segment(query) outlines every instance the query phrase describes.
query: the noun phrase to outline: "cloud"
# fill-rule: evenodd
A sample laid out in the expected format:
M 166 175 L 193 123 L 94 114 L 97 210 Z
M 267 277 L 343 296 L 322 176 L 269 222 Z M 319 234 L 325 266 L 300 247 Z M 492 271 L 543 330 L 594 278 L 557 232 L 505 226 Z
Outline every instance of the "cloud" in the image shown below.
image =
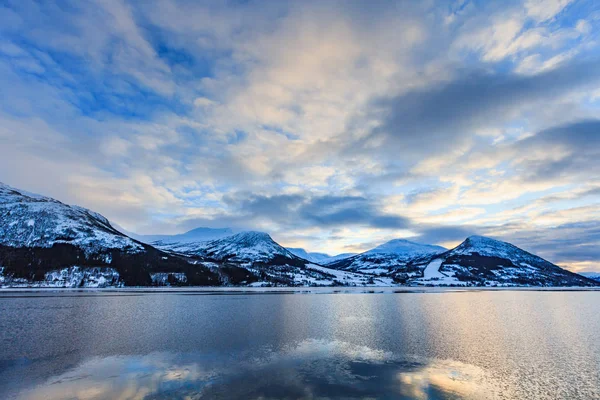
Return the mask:
M 511 242 L 554 263 L 576 270 L 583 270 L 577 266 L 583 265 L 597 269 L 600 255 L 600 221 L 595 219 L 590 221 L 570 222 L 543 229 L 530 230 L 523 226 L 514 231 L 514 227 L 505 227 L 496 230 L 500 238 L 510 238 Z
M 450 6 L 443 2 L 355 2 L 325 1 L 197 2 L 173 0 L 137 2 L 113 0 L 49 2 L 24 0 L 4 2 L 0 11 L 0 180 L 94 209 L 128 229 L 142 233 L 174 233 L 202 225 L 267 230 L 285 242 L 332 253 L 350 246 L 357 249 L 396 237 L 451 243 L 473 233 L 492 234 L 508 239 L 574 222 L 596 221 L 597 197 L 590 182 L 598 179 L 597 129 L 599 70 L 596 39 L 599 27 L 591 0 L 561 1 L 457 2 Z M 569 234 L 582 242 L 581 254 L 590 255 L 589 228 L 568 228 Z M 558 261 L 576 259 L 576 241 L 565 244 L 564 253 L 547 253 Z
M 327 228 L 336 227 L 359 226 L 386 229 L 403 229 L 408 227 L 410 223 L 408 219 L 398 215 L 382 213 L 375 202 L 361 196 L 334 196 L 330 195 L 318 196 L 293 194 L 268 196 L 254 195 L 243 198 L 230 198 L 226 201 L 240 211 L 243 218 L 265 218 L 281 224 L 289 224 L 290 229 L 294 226 L 315 226 Z
M 583 120 L 547 129 L 514 144 L 524 159 L 519 165 L 524 171 L 524 179 L 532 181 L 550 181 L 566 177 L 573 180 L 576 176 L 588 180 L 594 180 L 600 173 L 595 174 L 594 171 L 600 171 L 600 120 Z M 540 159 L 531 159 L 527 156 L 540 150 L 552 156 Z
M 485 127 L 502 125 L 539 105 L 550 97 L 562 96 L 581 89 L 597 87 L 600 82 L 600 62 L 594 61 L 572 63 L 532 76 L 478 72 L 461 74 L 457 79 L 447 82 L 440 82 L 426 88 L 401 94 L 390 98 L 384 98 L 374 102 L 374 109 L 381 119 L 380 124 L 365 138 L 351 144 L 353 148 L 358 145 L 361 151 L 368 152 L 374 149 L 388 153 L 402 152 L 413 162 L 424 156 L 458 146 Z
M 479 234 L 484 230 L 482 228 L 463 226 L 427 226 L 422 228 L 419 232 L 418 241 L 424 243 L 434 243 L 457 242 L 461 242 L 470 235 Z

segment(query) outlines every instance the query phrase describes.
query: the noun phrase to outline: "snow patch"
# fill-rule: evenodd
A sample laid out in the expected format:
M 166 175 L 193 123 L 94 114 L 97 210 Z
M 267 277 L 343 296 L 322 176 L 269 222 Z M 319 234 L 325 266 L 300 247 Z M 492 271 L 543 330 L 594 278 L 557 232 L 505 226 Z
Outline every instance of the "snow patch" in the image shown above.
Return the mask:
M 15 278 L 11 276 L 4 275 L 4 268 L 0 273 L 0 285 L 3 287 L 18 287 L 77 288 L 79 287 L 88 288 L 120 287 L 124 285 L 120 280 L 119 273 L 113 268 L 95 267 L 85 268 L 75 266 L 58 270 L 53 270 L 46 273 L 43 280 L 30 282 L 23 278 Z

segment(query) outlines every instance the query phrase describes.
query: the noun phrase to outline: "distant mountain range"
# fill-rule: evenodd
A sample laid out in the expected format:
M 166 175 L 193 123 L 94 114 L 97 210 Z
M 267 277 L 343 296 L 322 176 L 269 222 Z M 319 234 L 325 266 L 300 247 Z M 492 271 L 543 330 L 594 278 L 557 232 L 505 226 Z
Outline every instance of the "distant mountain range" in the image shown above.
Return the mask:
M 212 228 L 200 227 L 182 234 L 168 235 L 140 235 L 120 229 L 120 231 L 133 238 L 141 242 L 148 244 L 162 244 L 166 245 L 174 243 L 187 243 L 212 240 L 232 235 L 234 232 L 229 228 L 214 229 Z
M 484 237 L 471 236 L 454 249 L 448 250 L 439 246 L 417 243 L 402 239 L 392 240 L 364 253 L 333 256 L 323 253 L 311 253 L 299 248 L 284 248 L 263 232 L 234 232 L 229 229 L 198 228 L 180 235 L 135 235 L 114 227 L 105 217 L 92 211 L 0 184 L 0 287 L 80 287 L 192 285 L 227 286 L 379 286 L 402 285 L 503 286 L 598 286 L 598 281 L 572 273 L 510 244 Z
M 600 272 L 583 272 L 579 274 L 587 278 L 600 282 Z
M 301 258 L 317 263 L 324 265 L 331 263 L 340 259 L 347 258 L 352 256 L 357 253 L 344 253 L 333 256 L 325 253 L 313 252 L 308 252 L 304 249 L 300 248 L 290 248 L 286 248 L 295 255 Z

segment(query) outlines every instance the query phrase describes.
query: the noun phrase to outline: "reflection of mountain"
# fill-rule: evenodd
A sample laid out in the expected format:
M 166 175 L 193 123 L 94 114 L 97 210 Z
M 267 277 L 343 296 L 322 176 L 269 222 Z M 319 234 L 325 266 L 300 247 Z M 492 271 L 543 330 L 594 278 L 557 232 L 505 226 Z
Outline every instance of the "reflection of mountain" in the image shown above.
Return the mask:
M 594 362 L 600 348 L 597 338 L 597 292 L 571 293 L 552 291 L 442 292 L 438 289 L 421 288 L 431 294 L 393 293 L 404 289 L 389 289 L 380 296 L 377 289 L 365 289 L 353 296 L 338 288 L 327 289 L 328 294 L 304 295 L 304 289 L 255 294 L 244 288 L 234 292 L 172 291 L 88 291 L 4 292 L 0 312 L 0 338 L 14 338 L 17 331 L 20 345 L 1 346 L 0 394 L 3 399 L 22 398 L 84 398 L 87 393 L 98 393 L 95 398 L 119 398 L 114 390 L 132 389 L 130 393 L 144 393 L 147 398 L 183 398 L 193 389 L 201 392 L 203 398 L 260 398 L 260 391 L 275 387 L 290 390 L 289 396 L 271 394 L 275 398 L 296 398 L 294 389 L 310 387 L 314 396 L 340 398 L 395 398 L 403 390 L 435 390 L 453 399 L 471 384 L 486 391 L 484 396 L 472 395 L 465 398 L 545 398 L 548 384 L 559 393 L 575 393 L 583 399 L 597 399 L 599 366 Z M 540 351 L 540 342 L 557 337 L 575 340 L 552 347 L 552 351 Z M 33 389 L 13 397 L 11 390 Z

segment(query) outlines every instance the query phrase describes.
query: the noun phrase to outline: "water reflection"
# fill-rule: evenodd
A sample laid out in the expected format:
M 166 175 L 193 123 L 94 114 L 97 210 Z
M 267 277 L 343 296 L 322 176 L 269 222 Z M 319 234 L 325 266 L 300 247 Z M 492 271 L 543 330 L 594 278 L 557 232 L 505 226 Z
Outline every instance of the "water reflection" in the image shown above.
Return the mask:
M 96 358 L 83 363 L 65 373 L 50 379 L 35 388 L 23 391 L 16 397 L 20 399 L 139 399 L 172 398 L 191 399 L 214 398 L 274 399 L 285 398 L 415 398 L 420 399 L 491 398 L 497 389 L 483 370 L 474 366 L 453 361 L 408 359 L 399 357 L 393 353 L 338 341 L 306 340 L 277 352 L 268 349 L 249 355 L 219 355 L 155 353 L 142 356 L 127 356 Z
M 153 292 L 133 296 L 129 293 L 106 293 L 100 296 L 49 293 L 43 296 L 0 296 L 0 398 L 49 399 L 78 398 L 104 399 L 155 398 L 471 398 L 600 399 L 600 312 L 600 292 L 510 292 L 506 291 L 390 294 L 262 295 L 200 295 Z

